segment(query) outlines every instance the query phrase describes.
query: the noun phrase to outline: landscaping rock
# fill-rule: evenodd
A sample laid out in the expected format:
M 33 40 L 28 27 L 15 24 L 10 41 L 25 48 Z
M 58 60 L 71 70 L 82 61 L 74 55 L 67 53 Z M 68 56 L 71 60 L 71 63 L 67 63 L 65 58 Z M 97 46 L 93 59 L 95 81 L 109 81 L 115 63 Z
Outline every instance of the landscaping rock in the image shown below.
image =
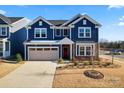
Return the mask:
M 95 79 L 101 79 L 105 76 L 100 72 L 95 70 L 86 70 L 84 73 L 85 76 Z

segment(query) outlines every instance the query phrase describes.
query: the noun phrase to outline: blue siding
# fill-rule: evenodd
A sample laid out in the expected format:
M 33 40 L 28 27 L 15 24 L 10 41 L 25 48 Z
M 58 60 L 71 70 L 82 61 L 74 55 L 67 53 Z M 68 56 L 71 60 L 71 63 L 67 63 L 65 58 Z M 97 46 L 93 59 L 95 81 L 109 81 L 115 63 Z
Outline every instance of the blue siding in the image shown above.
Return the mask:
M 0 38 L 9 38 L 9 32 L 10 34 L 9 29 L 9 27 L 7 27 L 7 35 L 5 36 L 0 36 Z M 0 29 L 0 31 L 1 31 L 1 30 Z
M 98 28 L 95 28 L 95 24 L 94 24 L 88 20 L 87 19 L 83 18 L 86 20 L 87 20 L 87 24 L 85 25 L 83 25 L 83 19 L 76 23 L 74 28 L 71 29 L 72 39 L 74 41 L 93 41 L 98 42 Z M 78 27 L 91 27 L 91 38 L 78 38 Z
M 23 28 L 13 33 L 11 33 L 11 39 L 10 37 L 11 43 L 11 55 L 15 55 L 17 53 L 21 53 L 22 56 L 24 56 L 24 47 L 23 43 L 26 39 L 27 37 L 27 33 L 26 28 Z
M 74 28 L 71 29 L 71 33 L 72 37 L 71 35 L 73 41 L 75 42 L 76 41 L 93 41 L 98 42 L 98 28 L 95 28 L 95 24 L 94 24 L 85 18 L 84 19 L 87 20 L 87 24 L 85 25 L 83 25 L 83 19 L 81 20 L 77 23 L 76 23 Z M 32 28 L 28 30 L 29 36 L 29 40 L 53 40 L 53 29 L 51 29 L 49 24 L 48 24 L 42 20 L 40 20 L 38 21 L 30 27 Z M 78 38 L 78 27 L 91 27 L 91 38 Z M 34 38 L 34 28 L 47 28 L 47 38 Z M 61 36 L 55 36 L 55 31 L 54 34 L 54 39 L 56 40 L 60 40 L 64 38 L 65 37 L 67 36 L 63 36 L 63 32 L 61 29 Z M 42 21 L 43 23 L 43 25 L 41 26 L 39 26 L 39 21 Z M 70 36 L 70 30 L 68 33 L 68 39 Z
M 53 30 L 49 27 L 51 26 L 42 20 L 40 20 L 38 21 L 30 27 L 32 28 L 28 30 L 28 32 L 29 34 L 28 33 L 29 39 L 30 40 L 52 40 L 53 38 Z M 47 28 L 47 38 L 34 38 L 34 28 Z M 40 25 L 39 27 L 39 21 L 42 21 L 43 22 L 41 27 Z

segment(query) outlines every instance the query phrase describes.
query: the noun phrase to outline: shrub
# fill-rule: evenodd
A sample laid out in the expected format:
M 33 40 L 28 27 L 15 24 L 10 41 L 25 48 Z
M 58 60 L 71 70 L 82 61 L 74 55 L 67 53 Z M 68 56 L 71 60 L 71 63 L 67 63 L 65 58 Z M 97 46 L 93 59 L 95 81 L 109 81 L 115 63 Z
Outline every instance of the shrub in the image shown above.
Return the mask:
M 94 65 L 100 65 L 100 62 L 98 61 L 94 61 Z
M 92 65 L 93 64 L 92 61 L 89 61 L 89 65 Z
M 84 60 L 83 65 L 89 65 L 89 61 L 85 61 Z
M 17 53 L 16 56 L 16 61 L 19 62 L 23 61 L 21 54 Z
M 61 57 L 58 61 L 59 64 L 64 64 L 64 61 Z
M 101 64 L 106 67 L 112 64 L 109 62 L 105 62 L 107 63 Z
M 75 66 L 79 65 L 78 64 L 77 60 L 75 60 L 77 59 L 73 57 L 71 61 L 74 65 Z

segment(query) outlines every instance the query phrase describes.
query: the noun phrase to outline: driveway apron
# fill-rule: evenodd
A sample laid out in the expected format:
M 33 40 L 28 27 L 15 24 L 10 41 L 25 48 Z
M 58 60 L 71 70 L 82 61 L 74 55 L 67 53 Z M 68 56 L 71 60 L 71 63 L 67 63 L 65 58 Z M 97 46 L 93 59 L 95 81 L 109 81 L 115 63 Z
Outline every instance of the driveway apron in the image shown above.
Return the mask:
M 28 61 L 20 67 L 18 68 L 14 71 L 4 77 L 0 79 L 0 87 L 3 88 L 51 88 L 52 86 L 54 76 L 57 64 L 51 61 Z

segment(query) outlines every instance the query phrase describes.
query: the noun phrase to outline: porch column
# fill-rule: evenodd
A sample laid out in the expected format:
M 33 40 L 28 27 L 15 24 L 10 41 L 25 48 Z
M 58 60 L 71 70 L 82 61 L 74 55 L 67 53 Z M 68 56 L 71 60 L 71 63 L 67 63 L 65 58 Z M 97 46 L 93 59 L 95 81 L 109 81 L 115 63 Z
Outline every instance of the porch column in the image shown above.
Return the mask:
M 62 58 L 62 43 L 60 46 L 60 58 Z
M 70 59 L 72 59 L 72 44 L 70 44 Z
M 70 28 L 70 40 L 71 38 L 71 26 Z
M 5 41 L 3 41 L 3 57 L 5 57 Z
M 24 58 L 26 61 L 26 53 L 27 55 L 26 48 L 26 44 L 24 44 Z

